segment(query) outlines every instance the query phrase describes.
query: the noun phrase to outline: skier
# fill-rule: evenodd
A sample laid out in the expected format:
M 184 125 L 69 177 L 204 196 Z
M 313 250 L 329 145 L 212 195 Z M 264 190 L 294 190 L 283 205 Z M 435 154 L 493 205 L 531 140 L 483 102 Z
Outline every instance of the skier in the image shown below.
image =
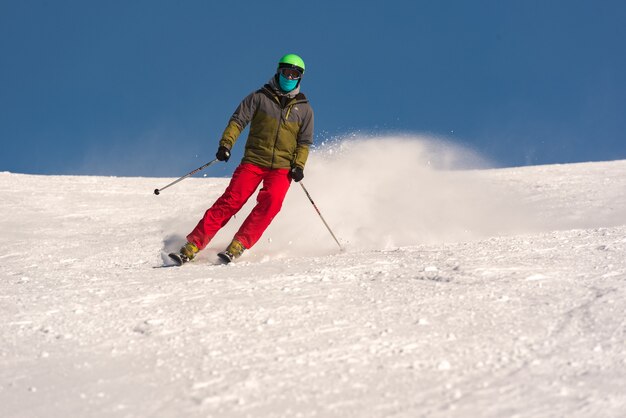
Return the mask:
M 179 264 L 192 260 L 199 251 L 204 249 L 217 232 L 239 211 L 262 181 L 262 187 L 258 194 L 256 205 L 241 226 L 228 247 L 218 255 L 226 264 L 241 256 L 244 251 L 254 246 L 281 208 L 285 196 L 292 180 L 299 182 L 304 178 L 304 169 L 313 137 L 313 110 L 304 94 L 300 92 L 300 83 L 306 67 L 302 58 L 294 54 L 286 54 L 279 60 L 276 73 L 263 87 L 244 98 L 235 111 L 222 135 L 216 157 L 220 161 L 228 162 L 233 147 L 238 137 L 247 125 L 251 123 L 242 161 L 236 169 L 226 190 L 205 213 L 203 217 L 187 238 L 188 242 L 182 246 L 179 253 L 173 253 L 169 256 Z

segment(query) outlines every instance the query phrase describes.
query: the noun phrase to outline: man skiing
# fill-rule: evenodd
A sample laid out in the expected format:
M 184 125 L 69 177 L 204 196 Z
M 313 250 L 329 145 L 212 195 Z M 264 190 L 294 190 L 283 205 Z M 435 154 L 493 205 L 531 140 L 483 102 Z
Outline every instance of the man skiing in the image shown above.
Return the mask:
M 234 143 L 246 126 L 251 123 L 242 161 L 236 169 L 226 190 L 205 213 L 203 217 L 187 238 L 188 242 L 182 246 L 179 253 L 173 253 L 169 256 L 180 265 L 194 258 L 199 251 L 204 249 L 217 232 L 237 213 L 262 182 L 262 187 L 257 196 L 257 203 L 241 226 L 228 247 L 217 255 L 227 263 L 241 256 L 244 251 L 254 246 L 281 208 L 292 179 L 297 183 L 303 179 L 305 166 L 313 136 L 313 111 L 305 95 L 300 92 L 300 84 L 306 65 L 298 55 L 288 54 L 280 58 L 276 73 L 263 87 L 244 98 L 230 119 L 220 141 L 216 157 L 220 161 L 228 162 Z

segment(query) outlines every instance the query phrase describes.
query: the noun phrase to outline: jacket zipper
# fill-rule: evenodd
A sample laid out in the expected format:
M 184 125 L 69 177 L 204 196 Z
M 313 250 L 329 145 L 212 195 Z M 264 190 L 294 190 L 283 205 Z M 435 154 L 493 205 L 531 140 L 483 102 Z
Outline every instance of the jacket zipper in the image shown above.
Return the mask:
M 273 97 L 277 103 L 280 110 L 280 117 L 278 121 L 274 142 L 272 149 L 272 157 L 270 166 L 270 170 L 274 168 L 275 154 L 276 150 L 276 146 L 280 130 L 280 126 L 282 122 L 283 110 L 285 110 L 281 107 L 280 102 L 280 100 L 274 95 Z
M 274 164 L 276 148 L 277 141 L 279 136 L 280 128 L 282 122 L 287 119 L 290 113 L 291 108 L 300 102 L 297 100 L 287 106 L 287 114 L 284 119 L 283 117 L 285 114 L 285 109 L 281 107 L 280 100 L 276 96 L 272 94 L 274 98 L 280 109 L 280 117 L 278 123 L 277 129 L 275 134 L 274 143 L 272 149 L 272 158 L 270 166 L 270 170 L 274 168 Z

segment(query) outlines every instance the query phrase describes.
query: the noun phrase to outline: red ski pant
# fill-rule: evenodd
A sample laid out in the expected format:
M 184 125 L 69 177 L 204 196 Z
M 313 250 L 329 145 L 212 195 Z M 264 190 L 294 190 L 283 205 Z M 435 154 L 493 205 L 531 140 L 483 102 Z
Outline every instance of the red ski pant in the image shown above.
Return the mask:
M 221 197 L 205 212 L 204 216 L 191 233 L 187 236 L 187 240 L 201 249 L 205 248 L 214 236 L 242 207 L 263 181 L 263 185 L 257 196 L 257 203 L 236 234 L 234 238 L 243 244 L 245 248 L 251 248 L 260 238 L 273 219 L 280 210 L 291 181 L 288 169 L 271 169 L 259 167 L 248 163 L 242 163 L 235 171 L 229 185 Z

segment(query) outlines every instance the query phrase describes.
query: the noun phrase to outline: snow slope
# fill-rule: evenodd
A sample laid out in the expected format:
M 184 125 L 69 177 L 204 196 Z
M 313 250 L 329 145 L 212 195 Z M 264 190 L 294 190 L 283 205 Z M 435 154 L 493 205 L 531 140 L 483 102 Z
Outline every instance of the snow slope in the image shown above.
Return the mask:
M 0 172 L 0 417 L 114 417 L 301 416 L 357 417 L 474 416 L 625 416 L 626 392 L 626 161 L 495 169 L 468 151 L 423 139 L 381 138 L 348 142 L 312 155 L 304 181 L 325 218 L 349 250 L 340 253 L 298 185 L 292 185 L 283 209 L 260 243 L 235 264 L 213 265 L 216 252 L 224 248 L 244 216 L 238 216 L 194 262 L 181 268 L 161 268 L 166 251 L 177 248 L 208 206 L 223 191 L 228 179 L 190 178 L 156 196 L 151 191 L 173 179 L 33 176 Z

